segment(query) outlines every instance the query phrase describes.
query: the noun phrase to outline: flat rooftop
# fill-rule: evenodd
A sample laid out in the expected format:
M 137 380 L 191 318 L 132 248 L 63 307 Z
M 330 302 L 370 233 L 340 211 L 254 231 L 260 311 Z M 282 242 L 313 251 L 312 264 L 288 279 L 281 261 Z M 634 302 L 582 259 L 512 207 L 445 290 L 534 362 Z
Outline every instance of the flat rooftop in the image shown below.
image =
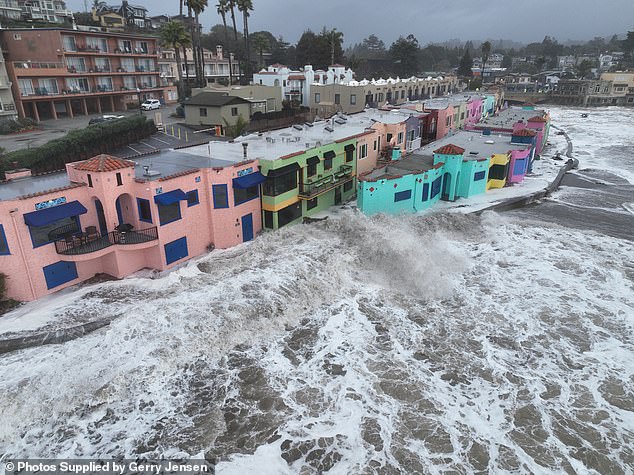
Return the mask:
M 385 111 L 370 109 L 357 114 L 336 116 L 330 119 L 286 128 L 237 138 L 232 142 L 210 142 L 211 152 L 212 157 L 235 163 L 243 160 L 243 143 L 248 143 L 247 154 L 248 159 L 258 159 L 262 161 L 274 161 L 283 156 L 300 153 L 315 147 L 322 146 L 367 132 L 377 122 L 396 124 L 404 121 L 411 115 L 419 115 L 416 111 L 409 112 Z M 206 144 L 201 146 L 182 149 L 183 153 L 208 156 L 209 151 Z
M 504 128 L 512 129 L 513 125 L 522 120 L 527 120 L 533 117 L 544 114 L 544 110 L 534 109 L 535 110 L 523 109 L 520 107 L 511 107 L 501 111 L 497 115 L 488 117 L 476 125 L 481 127 Z
M 368 174 L 364 176 L 364 180 L 376 180 L 386 178 L 396 175 L 405 175 L 425 172 L 433 168 L 433 156 L 431 155 L 426 156 L 422 155 L 411 155 L 407 157 L 399 160 L 392 161 L 384 167 L 376 168 Z
M 489 158 L 494 154 L 504 154 L 511 150 L 525 150 L 531 145 L 525 144 L 512 144 L 510 135 L 495 134 L 487 135 L 482 135 L 480 131 L 460 131 L 454 134 L 446 136 L 441 139 L 428 144 L 413 153 L 413 156 L 420 155 L 433 155 L 433 151 L 438 149 L 445 145 L 452 144 L 465 149 L 464 156 L 465 160 L 476 160 L 485 158 Z
M 135 177 L 137 178 L 151 181 L 188 170 L 230 166 L 237 162 L 242 161 L 242 158 L 233 161 L 210 157 L 208 150 L 207 145 L 195 147 L 200 150 L 195 154 L 186 152 L 182 150 L 165 150 L 160 153 L 130 160 L 135 162 Z M 151 176 L 144 176 L 146 165 L 150 170 L 158 173 Z
M 72 183 L 65 171 L 61 172 L 38 176 L 21 178 L 4 183 L 0 183 L 0 201 L 5 200 L 11 200 L 21 196 L 42 192 L 57 188 L 68 186 Z

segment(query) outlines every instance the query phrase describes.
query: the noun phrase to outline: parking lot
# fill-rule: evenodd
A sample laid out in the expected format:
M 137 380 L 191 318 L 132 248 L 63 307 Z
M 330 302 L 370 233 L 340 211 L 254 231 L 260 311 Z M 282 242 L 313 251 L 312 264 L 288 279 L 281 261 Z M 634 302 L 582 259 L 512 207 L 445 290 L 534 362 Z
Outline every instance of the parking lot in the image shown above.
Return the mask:
M 122 158 L 129 158 L 144 153 L 153 152 L 157 150 L 168 149 L 188 145 L 206 143 L 213 137 L 209 134 L 204 132 L 195 134 L 189 129 L 176 124 L 167 126 L 165 131 L 156 133 L 150 137 L 144 139 L 112 152 L 112 155 Z

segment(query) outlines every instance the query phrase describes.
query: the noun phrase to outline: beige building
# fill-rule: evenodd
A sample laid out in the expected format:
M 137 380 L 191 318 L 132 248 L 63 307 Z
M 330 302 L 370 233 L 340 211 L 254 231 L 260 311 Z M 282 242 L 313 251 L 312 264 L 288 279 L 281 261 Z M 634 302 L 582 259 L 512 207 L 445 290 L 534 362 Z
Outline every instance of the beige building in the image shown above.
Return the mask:
M 229 74 L 229 58 L 224 55 L 222 46 L 217 46 L 215 54 L 211 51 L 203 48 L 204 72 L 205 78 L 208 84 L 213 84 L 218 83 L 220 79 L 226 79 L 228 84 Z M 158 63 L 161 79 L 163 85 L 174 85 L 178 79 L 178 73 L 176 57 L 174 49 L 165 48 L 160 51 Z M 185 67 L 185 62 L 181 50 L 181 66 L 183 79 L 185 80 L 189 77 L 190 81 L 194 79 L 196 75 L 192 48 L 186 49 L 187 63 L 187 67 Z M 239 63 L 233 59 L 233 53 L 231 53 L 233 75 L 235 79 L 239 74 Z
M 606 72 L 602 73 L 600 79 L 606 81 L 612 81 L 612 88 L 611 92 L 612 96 L 619 98 L 618 103 L 623 105 L 634 106 L 634 72 L 630 71 L 624 72 Z
M 6 68 L 2 51 L 0 51 L 0 119 L 17 117 L 17 113 L 11 88 L 12 83 L 9 79 Z
M 413 77 L 405 79 L 393 78 L 373 80 L 351 81 L 347 84 L 312 84 L 309 105 L 312 112 L 323 117 L 327 117 L 337 112 L 350 113 L 358 112 L 364 109 L 366 105 L 374 108 L 381 107 L 386 104 L 399 105 L 411 100 L 416 100 L 444 96 L 457 91 L 459 82 L 455 76 L 445 76 L 420 78 Z
M 197 127 L 204 126 L 207 128 L 216 128 L 216 135 L 225 135 L 227 125 L 231 126 L 236 124 L 240 117 L 248 122 L 251 116 L 258 111 L 258 107 L 251 103 L 249 100 L 238 97 L 216 92 L 203 91 L 191 97 L 184 105 L 185 113 L 185 121 L 188 125 Z

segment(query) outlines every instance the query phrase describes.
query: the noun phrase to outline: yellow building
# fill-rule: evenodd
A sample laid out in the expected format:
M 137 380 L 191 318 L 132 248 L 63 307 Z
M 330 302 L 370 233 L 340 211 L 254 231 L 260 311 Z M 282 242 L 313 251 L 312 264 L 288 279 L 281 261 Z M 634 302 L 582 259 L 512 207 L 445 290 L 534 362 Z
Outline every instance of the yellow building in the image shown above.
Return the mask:
M 507 154 L 494 154 L 490 157 L 488 178 L 486 190 L 505 187 L 506 179 L 508 175 L 508 171 L 510 160 L 510 154 L 506 153 Z
M 126 23 L 125 18 L 121 15 L 112 11 L 98 12 L 93 6 L 92 11 L 92 17 L 93 21 L 98 21 L 101 26 L 108 27 L 124 27 Z

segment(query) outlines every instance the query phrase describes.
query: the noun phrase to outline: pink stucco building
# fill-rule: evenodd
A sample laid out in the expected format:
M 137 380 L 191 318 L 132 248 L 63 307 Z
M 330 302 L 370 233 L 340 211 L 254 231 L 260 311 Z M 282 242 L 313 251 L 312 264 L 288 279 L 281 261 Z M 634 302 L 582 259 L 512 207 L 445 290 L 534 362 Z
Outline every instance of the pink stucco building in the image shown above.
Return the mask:
M 67 164 L 66 172 L 32 177 L 22 171 L 15 175 L 7 174 L 8 181 L 0 185 L 0 271 L 7 276 L 7 297 L 23 301 L 32 300 L 103 273 L 121 278 L 143 268 L 166 270 L 213 247 L 226 248 L 252 239 L 262 229 L 259 185 L 265 178 L 258 172 L 258 160 L 246 160 L 235 163 L 177 151 L 166 151 L 132 161 L 101 155 L 85 161 Z

